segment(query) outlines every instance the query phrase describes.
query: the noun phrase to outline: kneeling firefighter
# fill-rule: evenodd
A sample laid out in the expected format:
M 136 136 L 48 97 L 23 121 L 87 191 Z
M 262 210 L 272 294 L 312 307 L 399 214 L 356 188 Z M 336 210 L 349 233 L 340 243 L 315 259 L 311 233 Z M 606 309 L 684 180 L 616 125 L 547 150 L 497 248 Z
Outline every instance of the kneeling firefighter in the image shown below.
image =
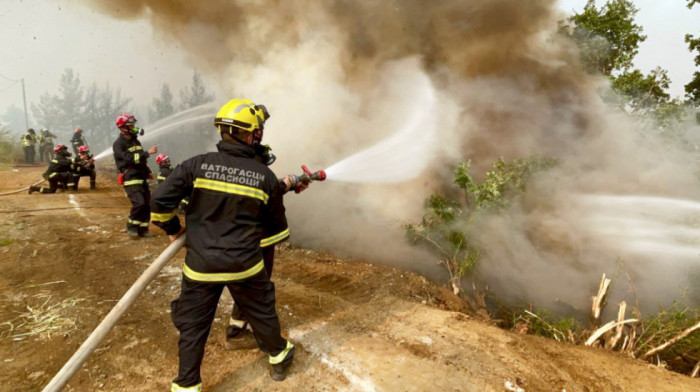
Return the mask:
M 200 371 L 205 345 L 223 288 L 227 287 L 253 329 L 260 349 L 269 355 L 270 373 L 273 380 L 282 381 L 294 356 L 294 345 L 281 336 L 281 329 L 275 306 L 275 288 L 265 270 L 261 246 L 264 237 L 274 233 L 284 240 L 289 234 L 282 197 L 283 191 L 272 170 L 257 160 L 254 146 L 260 144 L 263 135 L 262 120 L 257 114 L 257 107 L 252 101 L 235 99 L 222 106 L 214 121 L 222 139 L 217 145 L 218 151 L 195 156 L 179 164 L 153 194 L 151 220 L 165 231 L 173 240 L 186 229 L 186 254 L 180 296 L 171 306 L 173 322 L 179 331 L 179 372 L 171 387 L 172 391 L 202 391 Z M 187 196 L 191 198 L 186 210 L 187 227 L 183 230 L 175 211 L 180 201 Z
M 45 188 L 36 186 L 30 186 L 28 191 L 30 195 L 34 192 L 47 193 L 55 193 L 59 186 L 65 186 L 70 189 L 77 190 L 79 177 L 75 172 L 76 166 L 75 159 L 70 158 L 72 154 L 69 152 L 67 146 L 63 145 L 57 145 L 54 149 L 55 156 L 51 161 L 47 170 L 44 174 L 44 178 L 49 181 L 49 188 Z

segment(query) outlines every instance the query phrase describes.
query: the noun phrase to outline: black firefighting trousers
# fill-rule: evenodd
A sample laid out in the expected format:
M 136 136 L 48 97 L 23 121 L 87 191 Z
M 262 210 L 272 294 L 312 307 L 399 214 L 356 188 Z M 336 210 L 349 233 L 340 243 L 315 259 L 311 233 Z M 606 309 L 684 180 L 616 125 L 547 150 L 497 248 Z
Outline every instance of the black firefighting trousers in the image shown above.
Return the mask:
M 272 277 L 272 272 L 274 261 L 275 249 L 275 245 L 262 248 L 264 265 L 265 270 L 269 277 Z M 245 322 L 246 320 L 241 310 L 236 301 L 234 301 L 232 309 L 231 318 L 232 320 Z M 240 331 L 242 329 L 232 325 L 230 328 L 227 328 L 227 337 L 232 338 L 236 336 Z
M 222 290 L 226 286 L 254 331 L 260 349 L 273 357 L 282 353 L 287 346 L 287 342 L 281 335 L 281 329 L 275 306 L 275 288 L 265 272 L 261 272 L 255 276 L 240 282 L 221 284 L 194 282 L 183 276 L 180 297 L 171 303 L 171 315 L 175 326 L 179 332 L 179 371 L 174 383 L 183 388 L 194 386 L 201 383 L 200 368 L 204 354 L 205 344 L 208 337 Z M 278 363 L 287 364 L 293 360 L 293 349 Z
M 148 232 L 148 227 L 150 220 L 150 191 L 147 183 L 141 184 L 124 186 L 126 194 L 131 203 L 131 208 L 126 227 L 128 231 L 136 231 L 140 234 Z
M 35 147 L 33 146 L 25 146 L 23 147 L 24 151 L 25 163 L 28 164 L 34 164 L 35 162 Z
M 80 173 L 79 174 L 80 177 L 89 177 L 90 179 L 90 183 L 91 187 L 94 187 L 96 182 L 96 171 L 91 169 L 81 169 Z
M 52 173 L 54 174 L 48 179 L 49 183 L 49 188 L 44 187 L 40 188 L 40 192 L 45 194 L 50 193 L 55 193 L 59 187 L 63 187 L 64 186 L 71 189 L 77 189 L 79 177 L 73 173 L 65 172 Z

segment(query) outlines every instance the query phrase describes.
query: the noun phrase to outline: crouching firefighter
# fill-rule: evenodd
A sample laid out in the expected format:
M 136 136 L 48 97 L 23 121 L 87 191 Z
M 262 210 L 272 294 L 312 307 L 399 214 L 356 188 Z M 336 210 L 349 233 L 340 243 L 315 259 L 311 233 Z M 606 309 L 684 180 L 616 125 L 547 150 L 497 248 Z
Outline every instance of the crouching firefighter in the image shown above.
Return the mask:
M 144 151 L 138 138 L 139 128 L 135 127 L 136 120 L 134 116 L 125 113 L 118 116 L 115 123 L 121 133 L 113 145 L 114 160 L 119 173 L 119 183 L 124 186 L 125 192 L 131 203 L 131 208 L 126 227 L 127 232 L 132 239 L 136 239 L 140 237 L 153 237 L 147 232 L 150 218 L 150 192 L 147 180 L 153 177 L 147 163 L 147 158 L 152 154 L 157 153 L 158 145 L 151 147 L 148 151 Z
M 78 156 L 76 159 L 76 171 L 79 177 L 89 177 L 90 181 L 90 190 L 96 190 L 96 177 L 95 162 L 94 155 L 90 151 L 88 146 L 84 145 L 78 148 Z
M 79 177 L 75 172 L 75 160 L 70 158 L 72 154 L 68 150 L 67 146 L 63 145 L 57 145 L 54 149 L 54 158 L 50 161 L 48 169 L 43 175 L 49 182 L 49 188 L 34 186 L 30 186 L 28 192 L 30 195 L 34 192 L 47 193 L 55 193 L 59 187 L 66 187 L 70 189 L 77 190 Z
M 274 174 L 268 167 L 256 160 L 254 146 L 262 140 L 262 120 L 256 113 L 256 106 L 252 101 L 234 99 L 221 108 L 214 122 L 222 138 L 217 145 L 218 151 L 196 156 L 180 163 L 154 193 L 151 204 L 153 223 L 163 229 L 173 240 L 184 231 L 187 235 L 186 244 L 187 249 L 179 298 L 171 303 L 171 314 L 175 326 L 179 331 L 179 371 L 170 391 L 202 391 L 200 368 L 204 356 L 205 346 L 223 288 L 227 287 L 254 332 L 259 348 L 269 355 L 270 375 L 276 381 L 284 380 L 294 355 L 294 345 L 281 336 L 281 329 L 275 306 L 275 288 L 265 270 L 261 245 L 265 233 L 278 233 L 286 239 L 288 230 L 280 185 Z M 190 199 L 185 218 L 187 225 L 184 230 L 175 211 L 180 201 L 189 195 Z

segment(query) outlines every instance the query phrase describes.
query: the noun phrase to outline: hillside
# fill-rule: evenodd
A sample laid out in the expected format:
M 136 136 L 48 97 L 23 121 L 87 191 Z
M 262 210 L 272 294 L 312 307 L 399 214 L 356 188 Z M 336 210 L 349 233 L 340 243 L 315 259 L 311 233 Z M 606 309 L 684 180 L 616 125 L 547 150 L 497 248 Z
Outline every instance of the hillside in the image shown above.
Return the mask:
M 266 358 L 259 350 L 225 351 L 223 332 L 232 300 L 224 294 L 202 366 L 205 391 L 523 391 L 699 391 L 700 381 L 599 349 L 567 345 L 534 336 L 523 336 L 493 327 L 463 312 L 463 304 L 447 290 L 413 273 L 356 260 L 339 260 L 328 254 L 286 246 L 281 247 L 273 276 L 277 289 L 278 309 L 285 335 L 300 347 L 289 377 L 279 384 L 268 377 Z M 0 197 L 0 258 L 2 265 L 0 315 L 0 391 L 40 391 L 144 270 L 167 245 L 167 238 L 157 229 L 155 238 L 132 241 L 121 231 L 130 205 L 121 188 L 104 176 L 98 179 L 98 190 L 90 192 L 84 183 L 78 192 L 49 195 L 29 195 L 25 192 Z M 148 288 L 68 384 L 67 391 L 167 391 L 177 368 L 177 333 L 169 318 L 169 303 L 177 296 L 184 251 L 180 251 Z M 0 193 L 22 188 L 39 179 L 42 167 L 0 170 Z

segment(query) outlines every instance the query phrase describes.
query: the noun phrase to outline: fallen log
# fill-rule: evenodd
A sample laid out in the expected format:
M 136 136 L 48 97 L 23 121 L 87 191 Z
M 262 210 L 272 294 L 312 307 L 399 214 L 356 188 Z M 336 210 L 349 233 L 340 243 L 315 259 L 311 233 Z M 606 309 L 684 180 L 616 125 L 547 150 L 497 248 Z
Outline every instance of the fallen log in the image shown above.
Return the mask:
M 598 326 L 602 310 L 607 293 L 611 280 L 606 278 L 606 274 L 603 274 L 599 287 L 597 295 L 593 297 L 592 310 L 593 324 Z

